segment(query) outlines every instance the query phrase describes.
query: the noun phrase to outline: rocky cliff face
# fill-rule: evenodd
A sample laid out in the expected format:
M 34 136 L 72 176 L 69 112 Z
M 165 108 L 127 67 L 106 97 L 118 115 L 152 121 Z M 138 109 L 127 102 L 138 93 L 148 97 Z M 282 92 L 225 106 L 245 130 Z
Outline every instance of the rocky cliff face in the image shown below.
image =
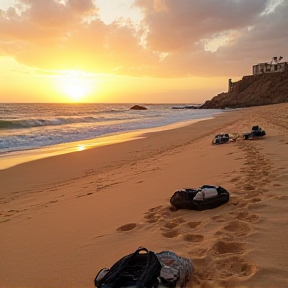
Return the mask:
M 245 76 L 239 81 L 233 83 L 233 89 L 226 93 L 221 93 L 214 97 L 210 100 L 205 102 L 201 107 L 203 109 L 207 109 L 214 108 L 218 109 L 231 108 L 238 108 L 264 105 L 275 104 L 279 103 L 288 102 L 288 72 L 275 73 L 258 75 Z

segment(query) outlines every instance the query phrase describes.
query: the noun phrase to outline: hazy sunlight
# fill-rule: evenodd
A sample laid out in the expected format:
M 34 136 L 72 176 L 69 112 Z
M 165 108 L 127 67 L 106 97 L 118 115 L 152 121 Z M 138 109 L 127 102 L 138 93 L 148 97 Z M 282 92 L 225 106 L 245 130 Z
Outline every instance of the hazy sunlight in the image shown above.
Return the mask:
M 88 79 L 84 77 L 80 71 L 76 71 L 72 70 L 74 71 L 65 71 L 63 72 L 63 76 L 60 76 L 59 87 L 60 91 L 66 95 L 70 98 L 70 101 L 77 102 L 81 102 L 91 91 L 91 84 Z

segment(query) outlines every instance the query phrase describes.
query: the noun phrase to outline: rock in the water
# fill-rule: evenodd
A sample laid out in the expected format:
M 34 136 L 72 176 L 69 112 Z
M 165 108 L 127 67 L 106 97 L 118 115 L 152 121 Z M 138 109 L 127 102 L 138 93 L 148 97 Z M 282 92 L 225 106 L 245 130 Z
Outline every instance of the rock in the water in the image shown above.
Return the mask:
M 130 109 L 135 110 L 147 110 L 147 108 L 143 106 L 137 105 L 132 106 Z

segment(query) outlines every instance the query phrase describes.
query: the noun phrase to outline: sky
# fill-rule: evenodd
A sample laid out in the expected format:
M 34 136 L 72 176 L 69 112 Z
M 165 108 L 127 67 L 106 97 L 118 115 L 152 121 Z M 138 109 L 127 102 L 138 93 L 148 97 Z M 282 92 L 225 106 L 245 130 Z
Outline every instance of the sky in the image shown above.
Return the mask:
M 228 80 L 239 81 L 243 76 L 252 74 L 252 66 L 260 63 L 271 62 L 272 58 L 282 56 L 284 61 L 288 61 L 288 0 L 56 0 L 0 0 L 0 103 L 82 102 L 99 103 L 203 103 L 220 93 L 228 91 Z

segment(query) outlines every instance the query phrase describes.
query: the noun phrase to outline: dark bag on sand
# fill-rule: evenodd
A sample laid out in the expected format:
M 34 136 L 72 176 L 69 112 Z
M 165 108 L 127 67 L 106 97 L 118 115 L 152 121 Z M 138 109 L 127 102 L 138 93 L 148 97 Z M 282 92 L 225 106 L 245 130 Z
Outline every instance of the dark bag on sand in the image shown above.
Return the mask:
M 170 200 L 171 205 L 177 209 L 187 209 L 201 211 L 201 210 L 212 209 L 224 204 L 229 201 L 229 192 L 220 186 L 204 185 L 197 189 L 192 188 L 188 188 L 179 190 L 174 193 Z
M 158 278 L 160 275 L 161 265 L 157 257 L 154 252 L 150 251 L 143 247 L 139 247 L 135 252 L 124 257 L 119 260 L 109 269 L 101 269 L 96 276 L 94 280 L 95 287 L 100 288 L 114 288 L 127 287 L 131 286 L 139 288 L 147 288 L 158 287 Z

